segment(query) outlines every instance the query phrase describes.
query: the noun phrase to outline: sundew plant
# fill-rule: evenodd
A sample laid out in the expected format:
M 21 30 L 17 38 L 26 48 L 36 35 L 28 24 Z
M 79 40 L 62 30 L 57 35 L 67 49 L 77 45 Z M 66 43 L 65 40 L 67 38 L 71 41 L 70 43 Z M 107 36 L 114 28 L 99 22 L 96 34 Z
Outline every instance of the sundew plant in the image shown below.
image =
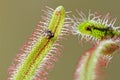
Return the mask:
M 119 41 L 120 32 L 118 28 L 119 27 L 114 27 L 114 22 L 115 24 L 116 19 L 109 20 L 110 18 L 109 13 L 104 16 L 99 15 L 96 13 L 91 13 L 90 11 L 87 17 L 83 12 L 79 11 L 77 11 L 77 12 L 80 17 L 77 17 L 73 15 L 73 17 L 68 16 L 68 12 L 66 12 L 63 6 L 59 6 L 55 9 L 53 9 L 49 7 L 45 7 L 48 9 L 44 10 L 43 9 L 44 15 L 45 16 L 42 16 L 43 21 L 39 21 L 39 23 L 37 24 L 35 29 L 30 38 L 23 46 L 20 52 L 15 58 L 11 66 L 10 66 L 8 71 L 9 75 L 8 80 L 47 80 L 47 76 L 49 72 L 50 72 L 54 65 L 54 62 L 57 62 L 57 56 L 61 55 L 61 49 L 63 45 L 61 45 L 60 41 L 65 39 L 67 35 L 71 34 L 74 35 L 78 35 L 81 39 L 81 41 L 85 40 L 89 43 L 93 43 L 93 47 L 89 49 L 90 50 L 84 52 L 84 54 L 80 55 L 80 58 L 78 62 L 77 67 L 74 74 L 74 80 L 103 80 L 102 74 L 103 75 L 102 67 L 106 67 L 112 58 L 112 57 L 116 50 L 120 49 L 118 45 Z

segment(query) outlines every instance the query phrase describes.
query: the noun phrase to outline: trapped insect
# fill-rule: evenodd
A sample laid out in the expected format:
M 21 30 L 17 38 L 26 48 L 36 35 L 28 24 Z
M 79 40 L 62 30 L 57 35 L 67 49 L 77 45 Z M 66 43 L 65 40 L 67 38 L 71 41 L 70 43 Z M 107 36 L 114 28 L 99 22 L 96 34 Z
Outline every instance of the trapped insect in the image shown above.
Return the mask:
M 54 37 L 54 35 L 52 31 L 50 30 L 45 30 L 43 34 L 44 37 L 48 39 L 50 39 Z

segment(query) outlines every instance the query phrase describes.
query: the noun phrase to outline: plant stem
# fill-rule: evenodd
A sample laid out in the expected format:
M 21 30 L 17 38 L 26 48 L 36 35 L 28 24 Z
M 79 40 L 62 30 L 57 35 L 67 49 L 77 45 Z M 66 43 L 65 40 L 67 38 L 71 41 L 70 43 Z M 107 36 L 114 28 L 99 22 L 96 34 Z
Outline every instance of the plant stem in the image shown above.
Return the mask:
M 102 42 L 96 45 L 92 48 L 85 52 L 80 58 L 79 63 L 78 61 L 78 66 L 75 73 L 75 80 L 99 80 L 100 78 L 100 80 L 103 78 L 99 76 L 102 74 L 101 68 L 104 67 L 106 67 L 111 59 L 112 57 L 112 55 L 118 48 L 117 44 L 111 40 L 105 40 L 107 41 L 102 41 Z

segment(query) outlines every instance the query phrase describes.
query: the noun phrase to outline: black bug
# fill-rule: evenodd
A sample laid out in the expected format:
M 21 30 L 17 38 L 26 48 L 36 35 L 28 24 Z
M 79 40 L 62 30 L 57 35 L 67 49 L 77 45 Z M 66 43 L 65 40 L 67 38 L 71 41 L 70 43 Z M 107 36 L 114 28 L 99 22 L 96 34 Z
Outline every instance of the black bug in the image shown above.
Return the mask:
M 45 30 L 43 34 L 45 38 L 50 39 L 54 37 L 54 35 L 51 30 Z

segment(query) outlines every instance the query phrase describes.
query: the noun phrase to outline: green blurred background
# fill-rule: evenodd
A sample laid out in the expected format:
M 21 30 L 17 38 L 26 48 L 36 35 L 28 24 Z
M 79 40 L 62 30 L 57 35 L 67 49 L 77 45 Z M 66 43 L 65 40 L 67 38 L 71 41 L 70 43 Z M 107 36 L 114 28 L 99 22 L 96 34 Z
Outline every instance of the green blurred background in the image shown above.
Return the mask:
M 7 78 L 7 70 L 8 68 L 11 64 L 13 59 L 19 51 L 20 48 L 24 43 L 27 39 L 30 34 L 31 36 L 31 33 L 36 25 L 37 22 L 41 20 L 40 16 L 44 15 L 43 14 L 41 10 L 41 9 L 45 9 L 45 6 L 51 6 L 54 10 L 57 6 L 62 5 L 64 6 L 66 11 L 72 11 L 72 14 L 76 14 L 75 10 L 77 9 L 87 13 L 90 8 L 94 13 L 96 11 L 102 14 L 105 14 L 110 11 L 112 18 L 118 17 L 117 18 L 116 26 L 119 25 L 120 19 L 120 0 L 0 0 L 0 80 L 6 80 Z M 56 64 L 55 62 L 55 67 L 49 75 L 48 78 L 48 80 L 73 80 L 73 73 L 75 69 L 77 61 L 82 53 L 90 47 L 90 44 L 87 43 L 83 46 L 80 45 L 77 36 L 69 36 L 68 39 L 69 40 L 63 41 L 64 46 L 64 50 L 62 51 L 63 55 L 62 57 L 59 57 L 59 60 Z M 120 54 L 117 54 L 120 52 L 117 52 L 114 56 L 111 63 L 105 70 L 105 80 L 120 80 Z

